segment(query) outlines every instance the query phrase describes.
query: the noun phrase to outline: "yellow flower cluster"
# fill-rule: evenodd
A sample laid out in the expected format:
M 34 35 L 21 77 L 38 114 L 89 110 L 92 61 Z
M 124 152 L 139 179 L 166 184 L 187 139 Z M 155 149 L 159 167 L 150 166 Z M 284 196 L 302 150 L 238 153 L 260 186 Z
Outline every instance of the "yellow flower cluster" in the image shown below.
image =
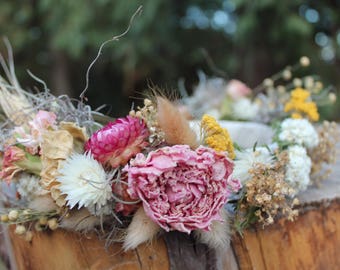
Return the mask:
M 214 118 L 208 115 L 203 115 L 201 122 L 201 126 L 204 132 L 205 138 L 205 143 L 210 147 L 217 151 L 227 151 L 231 159 L 234 159 L 235 157 L 234 147 L 232 141 L 228 132 L 226 129 L 222 128 Z
M 319 114 L 318 112 L 316 103 L 312 101 L 307 101 L 310 97 L 310 92 L 302 88 L 295 88 L 291 93 L 291 97 L 289 101 L 285 104 L 284 111 L 287 112 L 292 112 L 292 118 L 297 119 L 302 118 L 304 113 L 311 121 L 318 121 L 319 119 Z

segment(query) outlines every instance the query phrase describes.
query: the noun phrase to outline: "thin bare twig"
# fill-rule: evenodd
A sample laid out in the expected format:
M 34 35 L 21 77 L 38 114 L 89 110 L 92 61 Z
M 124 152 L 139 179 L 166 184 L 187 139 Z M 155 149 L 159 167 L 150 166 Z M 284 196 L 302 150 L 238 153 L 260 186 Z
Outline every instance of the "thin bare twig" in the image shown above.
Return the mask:
M 130 19 L 128 26 L 124 32 L 119 35 L 115 36 L 108 40 L 102 43 L 95 58 L 91 63 L 88 68 L 86 74 L 86 84 L 84 89 L 80 95 L 81 102 L 83 102 L 84 98 L 85 98 L 85 94 L 88 89 L 89 85 L 89 74 L 93 65 L 94 65 L 99 58 L 105 45 L 108 43 L 115 41 L 117 41 L 122 37 L 128 33 L 136 16 L 141 14 L 142 10 L 142 6 L 139 6 L 137 10 L 135 12 Z

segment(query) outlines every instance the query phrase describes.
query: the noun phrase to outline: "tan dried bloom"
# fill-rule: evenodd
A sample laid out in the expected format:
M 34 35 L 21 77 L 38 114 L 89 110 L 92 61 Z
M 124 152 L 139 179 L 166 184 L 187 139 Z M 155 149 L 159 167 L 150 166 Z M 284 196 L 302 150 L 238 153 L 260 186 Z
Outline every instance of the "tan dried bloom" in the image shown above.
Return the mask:
M 148 128 L 150 134 L 149 139 L 150 146 L 151 145 L 156 146 L 160 144 L 164 141 L 164 133 L 160 128 L 158 124 L 157 117 L 157 106 L 149 99 L 144 99 L 144 106 L 142 107 L 137 107 L 137 111 L 133 110 L 132 109 L 129 113 L 130 116 L 134 116 L 144 120 Z
M 285 180 L 285 167 L 288 162 L 288 157 L 286 152 L 283 152 L 277 155 L 277 160 L 273 165 L 269 164 L 256 163 L 250 171 L 251 179 L 245 184 L 246 190 L 245 199 L 241 205 L 240 209 L 243 211 L 247 211 L 255 207 L 257 209 L 254 214 L 258 219 L 258 221 L 264 225 L 268 225 L 273 223 L 275 218 L 279 215 L 283 215 L 290 220 L 294 219 L 298 213 L 291 208 L 298 203 L 295 199 L 291 205 L 288 202 L 287 197 L 292 195 L 294 191 Z
M 21 225 L 17 225 L 15 229 L 15 233 L 19 235 L 22 235 L 26 233 L 26 229 L 25 226 Z
M 51 218 L 53 219 L 49 219 L 47 223 L 49 228 L 49 229 L 54 230 L 56 230 L 58 227 L 58 223 L 56 218 Z
M 319 185 L 324 180 L 328 178 L 332 170 L 330 165 L 335 163 L 337 154 L 336 148 L 336 144 L 340 141 L 340 132 L 339 128 L 335 122 L 324 121 L 317 129 L 319 140 L 319 144 L 314 148 L 309 150 L 308 153 L 312 161 L 311 179 L 314 184 Z
M 41 172 L 41 176 L 40 185 L 46 190 L 50 192 L 51 196 L 60 208 L 66 204 L 65 196 L 60 193 L 59 188 L 60 183 L 56 179 L 59 170 L 63 161 L 70 156 L 72 152 L 77 151 L 75 152 L 83 151 L 83 145 L 88 138 L 85 129 L 79 127 L 73 123 L 65 122 L 61 122 L 59 126 L 59 130 L 52 130 L 46 131 L 43 135 L 43 141 L 41 147 L 41 153 L 42 151 L 41 159 L 43 168 Z

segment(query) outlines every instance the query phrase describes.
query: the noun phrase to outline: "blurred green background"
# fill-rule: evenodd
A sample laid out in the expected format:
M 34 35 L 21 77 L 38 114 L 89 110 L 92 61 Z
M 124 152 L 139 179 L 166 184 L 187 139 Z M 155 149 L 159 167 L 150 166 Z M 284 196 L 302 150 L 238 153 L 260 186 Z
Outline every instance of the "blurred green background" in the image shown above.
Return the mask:
M 102 42 L 124 31 L 132 15 L 139 5 L 143 5 L 143 13 L 135 21 L 129 33 L 118 42 L 108 44 L 104 49 L 101 57 L 91 71 L 89 88 L 87 95 L 90 104 L 96 107 L 104 103 L 112 105 L 111 115 L 116 116 L 127 113 L 133 101 L 138 104 L 141 94 L 150 82 L 168 90 L 176 91 L 179 78 L 184 78 L 186 88 L 190 90 L 198 80 L 197 71 L 202 70 L 211 77 L 220 75 L 211 62 L 222 71 L 225 77 L 240 79 L 253 88 L 266 77 L 297 61 L 303 54 L 308 56 L 313 60 L 309 72 L 320 74 L 326 84 L 333 84 L 338 90 L 340 86 L 340 1 L 314 0 L 256 0 L 252 1 L 240 0 L 175 0 L 171 1 L 155 0 L 136 1 L 110 0 L 0 0 L 0 35 L 8 37 L 13 47 L 18 78 L 25 89 L 32 89 L 39 84 L 31 79 L 25 71 L 28 69 L 47 83 L 52 92 L 58 95 L 65 93 L 77 98 L 84 88 L 86 70 Z M 339 119 L 339 102 L 332 110 L 332 118 Z M 5 52 L 3 44 L 0 51 Z

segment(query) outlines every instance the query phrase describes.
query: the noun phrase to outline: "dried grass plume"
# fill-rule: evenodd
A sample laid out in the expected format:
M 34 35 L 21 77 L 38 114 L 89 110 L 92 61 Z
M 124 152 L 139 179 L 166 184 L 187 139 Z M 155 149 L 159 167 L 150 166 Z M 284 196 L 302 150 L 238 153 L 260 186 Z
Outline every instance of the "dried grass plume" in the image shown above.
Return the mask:
M 187 144 L 193 149 L 197 148 L 198 146 L 197 138 L 195 133 L 190 127 L 189 122 L 185 118 L 173 104 L 168 100 L 162 97 L 158 96 L 156 97 L 157 103 L 158 119 L 158 123 L 160 127 L 164 133 L 164 137 L 166 142 L 171 145 L 182 144 Z
M 132 221 L 127 229 L 127 234 L 123 246 L 124 252 L 131 249 L 135 249 L 139 245 L 143 243 L 151 240 L 160 231 L 160 227 L 147 216 L 144 210 L 141 206 L 134 215 Z

